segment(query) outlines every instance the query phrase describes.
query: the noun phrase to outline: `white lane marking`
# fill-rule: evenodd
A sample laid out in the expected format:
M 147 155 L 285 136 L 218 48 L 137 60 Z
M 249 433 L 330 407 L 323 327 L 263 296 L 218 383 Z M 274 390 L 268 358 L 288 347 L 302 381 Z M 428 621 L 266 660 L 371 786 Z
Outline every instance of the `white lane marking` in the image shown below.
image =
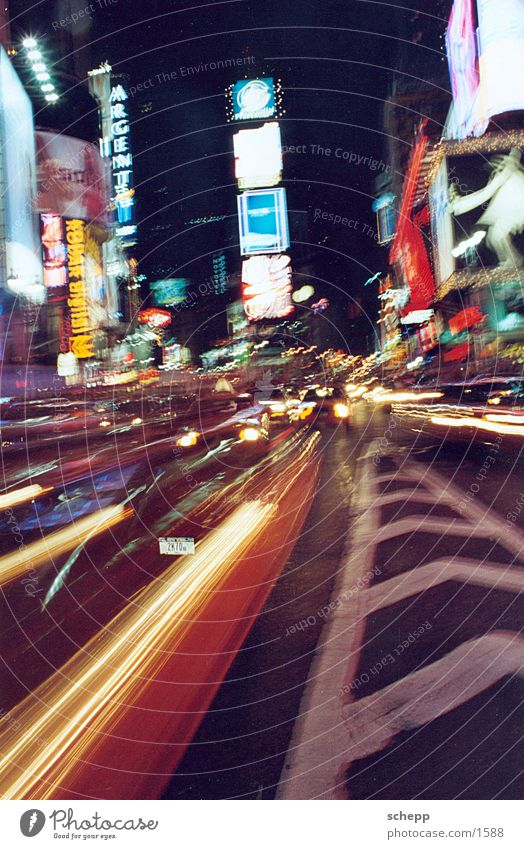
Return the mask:
M 339 771 L 347 762 L 348 756 L 345 752 L 346 733 L 342 717 L 339 693 L 347 674 L 348 663 L 357 665 L 366 617 L 360 615 L 359 608 L 362 593 L 353 591 L 359 580 L 372 568 L 375 548 L 367 544 L 367 540 L 379 521 L 378 511 L 359 511 L 353 533 L 349 524 L 345 548 L 332 598 L 350 598 L 335 610 L 322 629 L 317 650 L 301 700 L 299 712 L 278 787 L 277 798 L 293 800 L 324 798 L 345 798 L 345 789 Z M 367 472 L 367 463 L 361 463 L 354 491 L 363 497 L 365 503 L 376 495 L 375 477 Z M 378 445 L 377 439 L 375 450 L 371 450 L 371 456 L 375 455 Z
M 458 707 L 490 687 L 503 677 L 512 674 L 523 676 L 524 638 L 511 632 L 498 631 L 464 643 L 436 662 L 414 672 L 375 694 L 345 706 L 343 710 L 350 746 L 350 762 L 372 755 L 386 748 L 398 732 L 414 729 L 432 721 Z
M 447 581 L 456 581 L 466 584 L 519 593 L 524 591 L 524 570 L 505 564 L 486 562 L 480 563 L 476 560 L 464 558 L 438 559 L 369 588 L 364 594 L 364 603 L 366 615 L 384 607 L 388 607 Z

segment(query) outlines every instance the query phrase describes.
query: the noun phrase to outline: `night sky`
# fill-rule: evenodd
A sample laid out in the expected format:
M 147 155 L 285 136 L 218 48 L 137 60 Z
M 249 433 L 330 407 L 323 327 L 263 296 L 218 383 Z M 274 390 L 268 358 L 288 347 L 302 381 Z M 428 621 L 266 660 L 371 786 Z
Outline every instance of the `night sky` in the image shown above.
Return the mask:
M 396 8 L 394 4 L 364 0 L 231 0 L 209 3 L 160 1 L 96 0 L 74 26 L 59 24 L 65 15 L 90 7 L 84 0 L 29 5 L 12 2 L 13 14 L 26 10 L 13 29 L 37 30 L 56 51 L 56 58 L 72 51 L 77 73 L 108 59 L 116 73 L 123 73 L 133 95 L 130 100 L 140 232 L 139 256 L 142 270 L 151 279 L 167 276 L 207 277 L 212 251 L 225 250 L 231 273 L 240 268 L 236 222 L 236 187 L 233 170 L 232 125 L 226 123 L 225 87 L 243 77 L 274 76 L 282 81 L 284 114 L 281 120 L 283 144 L 299 151 L 285 153 L 283 186 L 287 187 L 293 257 L 304 276 L 312 275 L 318 294 L 330 297 L 335 323 L 347 323 L 347 310 L 353 299 L 363 299 L 364 313 L 370 316 L 354 329 L 361 336 L 373 331 L 370 322 L 376 314 L 376 291 L 362 285 L 369 276 L 385 266 L 387 255 L 375 242 L 375 216 L 371 210 L 376 178 L 385 173 L 387 158 L 382 111 L 394 70 L 401 61 L 430 75 L 432 61 L 437 71 L 438 56 L 434 51 L 436 33 L 443 31 L 445 23 Z M 236 61 L 238 67 L 206 68 L 205 64 Z M 188 222 L 209 215 L 221 220 L 197 225 Z M 335 223 L 335 216 L 348 219 L 349 224 Z

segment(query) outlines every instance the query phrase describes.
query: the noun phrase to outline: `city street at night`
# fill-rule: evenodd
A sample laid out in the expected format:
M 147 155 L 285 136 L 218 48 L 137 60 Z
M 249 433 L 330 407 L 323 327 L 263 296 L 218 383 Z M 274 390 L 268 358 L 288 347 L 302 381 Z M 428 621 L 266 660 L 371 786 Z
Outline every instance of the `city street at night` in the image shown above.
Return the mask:
M 411 5 L 375 0 L 242 0 L 125 2 L 121 0 L 4 0 L 0 12 L 0 795 L 7 846 L 74 840 L 119 840 L 123 846 L 171 845 L 180 839 L 226 847 L 335 842 L 344 828 L 360 846 L 456 845 L 477 840 L 514 849 L 522 844 L 517 805 L 524 795 L 524 455 L 524 0 L 415 0 Z

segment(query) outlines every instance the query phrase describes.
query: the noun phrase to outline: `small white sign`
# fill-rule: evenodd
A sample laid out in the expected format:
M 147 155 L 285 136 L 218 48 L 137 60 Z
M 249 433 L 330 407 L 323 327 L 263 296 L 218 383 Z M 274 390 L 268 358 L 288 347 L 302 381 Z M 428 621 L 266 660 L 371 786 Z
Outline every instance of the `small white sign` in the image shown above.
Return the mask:
M 159 542 L 160 554 L 165 555 L 176 555 L 195 554 L 195 542 L 194 538 L 159 538 Z

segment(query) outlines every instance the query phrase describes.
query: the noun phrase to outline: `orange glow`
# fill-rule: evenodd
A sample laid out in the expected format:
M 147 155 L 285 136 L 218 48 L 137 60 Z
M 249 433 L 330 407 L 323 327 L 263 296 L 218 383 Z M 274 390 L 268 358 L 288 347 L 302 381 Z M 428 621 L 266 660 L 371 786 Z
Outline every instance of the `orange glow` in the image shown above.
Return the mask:
M 197 544 L 196 554 L 175 559 L 165 572 L 133 598 L 132 602 L 69 661 L 1 720 L 0 747 L 0 793 L 4 799 L 52 798 L 76 766 L 103 735 L 110 732 L 114 719 L 144 686 L 144 680 L 158 668 L 164 652 L 174 650 L 206 603 L 210 593 L 218 589 L 227 574 L 266 527 L 276 508 L 271 504 L 251 500 L 239 507 L 202 541 Z
M 16 553 L 12 553 L 0 558 L 0 585 L 7 583 L 22 574 L 33 569 L 74 548 L 87 538 L 101 533 L 131 515 L 133 511 L 120 505 L 116 505 L 101 510 L 73 522 L 69 526 L 19 549 Z
M 51 491 L 54 487 L 48 487 L 44 488 L 37 484 L 13 491 L 0 495 L 0 510 L 6 509 L 23 503 L 29 500 L 33 500 L 44 493 Z
M 498 423 L 491 420 L 500 417 L 489 417 L 489 420 L 470 417 L 457 418 L 441 416 L 432 416 L 431 422 L 438 425 L 451 428 L 470 427 L 474 427 L 478 429 L 503 435 L 510 435 L 524 437 L 524 426 L 520 426 L 508 424 Z

